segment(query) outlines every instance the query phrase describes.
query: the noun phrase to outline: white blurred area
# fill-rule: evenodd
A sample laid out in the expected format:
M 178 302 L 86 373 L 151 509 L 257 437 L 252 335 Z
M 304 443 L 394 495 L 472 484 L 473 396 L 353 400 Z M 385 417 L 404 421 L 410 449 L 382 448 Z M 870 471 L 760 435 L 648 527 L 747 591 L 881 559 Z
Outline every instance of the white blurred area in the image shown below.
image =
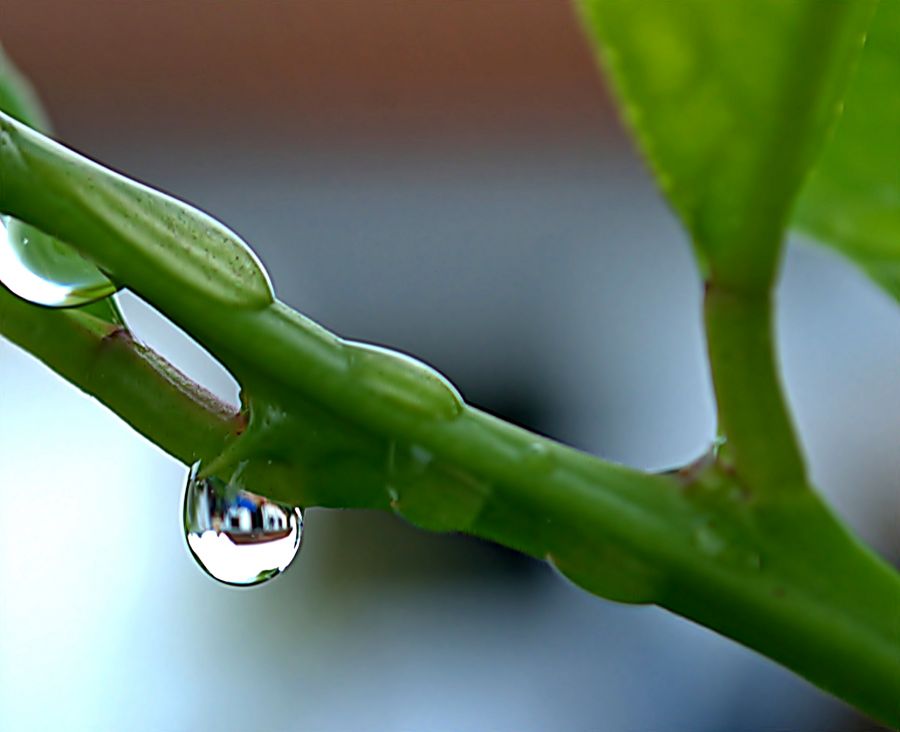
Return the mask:
M 179 526 L 179 498 L 187 471 L 27 355 L 0 340 L 0 730 L 516 730 L 847 730 L 852 718 L 842 705 L 750 651 L 659 610 L 616 605 L 582 593 L 537 564 L 471 540 L 420 533 L 385 515 L 314 510 L 307 513 L 303 550 L 293 568 L 269 585 L 245 591 L 218 586 L 192 565 Z M 503 149 L 440 149 L 294 150 L 223 157 L 216 145 L 144 149 L 95 140 L 97 157 L 196 202 L 240 231 L 259 251 L 282 298 L 346 336 L 400 347 L 438 366 L 472 399 L 600 455 L 651 468 L 669 467 L 696 456 L 714 434 L 713 411 L 699 320 L 700 290 L 686 242 L 634 158 L 594 143 Z M 871 543 L 896 560 L 900 452 L 900 318 L 892 304 L 851 267 L 826 251 L 795 245 L 787 257 L 779 307 L 780 337 L 789 392 L 817 482 L 839 512 Z M 135 331 L 220 395 L 235 401 L 235 385 L 196 348 L 128 294 L 122 299 Z

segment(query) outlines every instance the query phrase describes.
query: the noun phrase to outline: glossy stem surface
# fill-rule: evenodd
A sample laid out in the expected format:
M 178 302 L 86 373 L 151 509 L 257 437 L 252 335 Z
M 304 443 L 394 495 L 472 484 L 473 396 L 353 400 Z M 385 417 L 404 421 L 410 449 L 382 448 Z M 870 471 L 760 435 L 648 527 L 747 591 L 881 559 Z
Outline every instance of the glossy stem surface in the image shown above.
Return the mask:
M 198 233 L 191 277 L 172 275 L 178 248 L 156 249 L 159 224 L 143 207 L 144 189 L 9 119 L 0 116 L 0 208 L 70 243 L 189 332 L 240 380 L 246 410 L 237 415 L 183 376 L 118 326 L 83 312 L 55 312 L 31 306 L 0 290 L 0 332 L 114 410 L 140 432 L 185 463 L 201 460 L 225 474 L 241 462 L 273 498 L 296 504 L 389 509 L 427 529 L 466 531 L 552 562 L 572 580 L 596 594 L 625 602 L 658 603 L 754 648 L 885 721 L 898 723 L 900 656 L 896 621 L 900 590 L 897 574 L 845 532 L 808 486 L 780 392 L 772 352 L 768 299 L 748 301 L 713 289 L 707 297 L 709 348 L 723 428 L 730 442 L 722 460 L 698 464 L 677 475 L 651 475 L 600 460 L 502 422 L 464 404 L 450 385 L 424 365 L 345 341 L 270 297 L 264 273 L 255 270 L 252 256 L 237 269 L 220 266 L 215 253 L 234 251 L 219 237 L 207 263 L 202 257 L 207 216 L 187 210 L 186 230 Z
M 359 389 L 330 402 L 348 384 L 341 370 L 329 375 L 325 354 L 294 362 L 319 339 L 306 332 L 306 320 L 287 317 L 281 304 L 253 315 L 253 333 L 265 332 L 282 344 L 281 368 L 261 354 L 259 368 L 266 382 L 279 378 L 275 391 L 290 395 L 277 409 L 287 420 L 274 425 L 270 441 L 282 460 L 259 474 L 282 500 L 289 498 L 300 504 L 391 509 L 427 528 L 465 531 L 552 561 L 574 581 L 597 594 L 629 602 L 656 602 L 756 649 L 884 720 L 893 721 L 900 687 L 900 659 L 894 617 L 900 602 L 900 584 L 895 573 L 845 532 L 809 490 L 775 506 L 748 500 L 744 487 L 717 464 L 678 476 L 649 475 L 605 462 L 504 423 L 469 407 L 450 419 L 384 408 L 384 395 Z M 39 309 L 0 291 L 0 331 L 124 417 L 132 426 L 181 460 L 212 459 L 228 447 L 245 426 L 242 419 L 183 378 L 151 352 L 90 315 Z M 424 472 L 421 482 L 391 501 L 391 470 L 381 446 L 415 445 L 447 468 L 442 473 Z M 341 431 L 329 449 L 304 454 L 310 435 L 303 415 L 292 421 L 292 410 L 319 412 L 331 405 L 327 412 Z M 345 432 L 360 441 L 357 459 L 342 459 Z M 239 320 L 229 326 L 229 338 L 237 343 L 248 336 Z M 319 378 L 301 376 L 318 362 Z

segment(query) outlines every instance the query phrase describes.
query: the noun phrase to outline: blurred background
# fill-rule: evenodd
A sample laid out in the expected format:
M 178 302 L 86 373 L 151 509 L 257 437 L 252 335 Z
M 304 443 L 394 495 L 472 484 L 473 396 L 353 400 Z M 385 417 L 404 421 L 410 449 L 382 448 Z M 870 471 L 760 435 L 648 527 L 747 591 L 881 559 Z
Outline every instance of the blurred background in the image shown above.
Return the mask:
M 699 317 L 701 291 L 686 241 L 625 136 L 570 8 L 564 0 L 316 0 L 242 2 L 2 0 L 0 40 L 43 97 L 63 141 L 110 165 L 199 205 L 243 234 L 268 266 L 279 297 L 342 335 L 399 347 L 438 367 L 473 403 L 603 457 L 659 470 L 697 457 L 714 435 L 714 414 Z M 844 706 L 763 658 L 661 610 L 616 605 L 580 592 L 539 563 L 464 537 L 426 535 L 387 515 L 310 510 L 302 554 L 285 577 L 255 590 L 218 587 L 191 563 L 180 532 L 179 501 L 186 470 L 26 354 L 0 340 L 0 729 L 7 730 L 680 730 L 875 730 Z M 898 491 L 900 484 L 900 320 L 890 301 L 831 253 L 794 241 L 786 259 L 778 313 L 785 381 L 816 481 L 845 520 L 890 560 L 899 558 Z M 137 334 L 220 395 L 235 400 L 236 387 L 216 364 L 153 312 L 126 294 L 121 300 Z

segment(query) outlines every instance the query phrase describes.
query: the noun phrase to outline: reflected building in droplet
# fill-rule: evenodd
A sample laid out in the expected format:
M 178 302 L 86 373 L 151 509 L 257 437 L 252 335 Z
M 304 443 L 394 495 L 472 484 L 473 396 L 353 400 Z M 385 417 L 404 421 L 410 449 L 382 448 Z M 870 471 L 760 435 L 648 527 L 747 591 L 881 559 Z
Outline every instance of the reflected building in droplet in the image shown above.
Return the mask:
M 288 567 L 298 552 L 302 538 L 303 518 L 301 509 L 274 502 L 252 492 L 232 488 L 216 477 L 198 478 L 199 462 L 191 469 L 184 495 L 183 514 L 184 530 L 188 546 L 195 560 L 211 577 L 227 584 L 246 586 L 261 583 L 278 575 Z

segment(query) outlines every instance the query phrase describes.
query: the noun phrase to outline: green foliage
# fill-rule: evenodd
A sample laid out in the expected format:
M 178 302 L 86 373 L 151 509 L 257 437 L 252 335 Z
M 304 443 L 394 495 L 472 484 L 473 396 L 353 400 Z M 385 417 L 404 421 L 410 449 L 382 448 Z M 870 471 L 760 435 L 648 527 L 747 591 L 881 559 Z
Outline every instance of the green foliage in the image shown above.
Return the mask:
M 0 109 L 16 119 L 42 131 L 49 131 L 50 127 L 49 121 L 31 85 L 12 63 L 0 44 Z
M 812 544 L 829 558 L 829 577 L 814 590 L 820 607 L 835 608 L 847 599 L 848 552 L 809 486 L 802 457 L 780 388 L 773 337 L 771 295 L 784 238 L 798 195 L 837 120 L 848 85 L 847 111 L 798 207 L 798 222 L 859 262 L 896 297 L 900 280 L 900 104 L 895 90 L 900 78 L 900 4 L 888 1 L 877 16 L 858 76 L 851 80 L 876 3 L 811 0 L 678 0 L 578 0 L 589 33 L 608 66 L 626 115 L 668 198 L 691 234 L 707 282 L 704 309 L 709 355 L 722 432 L 729 438 L 719 462 L 730 466 L 755 504 L 750 533 L 761 528 L 768 537 L 755 545 L 781 544 L 780 553 L 766 555 L 788 576 Z M 886 588 L 868 594 L 867 605 L 877 616 L 898 614 L 900 596 Z M 809 648 L 793 658 L 792 667 L 813 678 L 814 650 Z M 765 635 L 743 606 L 732 609 L 743 627 Z M 900 660 L 900 641 L 896 628 L 887 641 L 887 652 Z M 857 704 L 879 676 L 857 681 Z M 718 518 L 733 511 L 721 505 L 709 512 Z M 896 723 L 899 708 L 879 712 Z M 806 610 L 805 623 L 817 623 L 815 610 Z M 844 636 L 841 642 L 853 647 L 861 637 Z M 773 654 L 761 636 L 754 647 Z M 690 615 L 697 618 L 703 608 L 693 607 Z M 845 678 L 842 695 L 851 699 Z M 817 662 L 833 665 L 834 655 Z M 817 680 L 828 689 L 835 681 Z M 737 545 L 737 530 L 727 543 Z
M 796 225 L 848 256 L 900 302 L 900 92 L 900 1 L 882 0 L 876 13 L 857 72 L 846 96 L 843 113 L 834 136 L 801 195 L 795 215 Z
M 779 0 L 581 0 L 593 38 L 602 39 L 626 109 L 669 197 L 694 239 L 707 279 L 705 322 L 724 447 L 676 474 L 652 475 L 603 461 L 492 418 L 467 404 L 441 375 L 413 358 L 341 339 L 273 298 L 266 273 L 236 235 L 198 210 L 119 175 L 26 127 L 30 98 L 20 79 L 0 64 L 0 103 L 14 115 L 0 115 L 0 210 L 61 239 L 170 317 L 225 364 L 242 386 L 242 411 L 235 414 L 110 322 L 109 313 L 43 310 L 0 290 L 0 332 L 107 405 L 148 438 L 186 463 L 202 460 L 205 473 L 226 479 L 238 473 L 256 491 L 293 504 L 384 509 L 432 531 L 466 531 L 549 561 L 583 588 L 613 600 L 659 604 L 756 649 L 883 720 L 900 723 L 899 576 L 844 530 L 812 490 L 781 392 L 772 337 L 771 290 L 792 205 L 833 123 L 873 6 L 869 1 Z M 848 230 L 889 241 L 890 227 L 874 223 L 879 191 L 895 191 L 887 183 L 846 173 L 857 132 L 869 122 L 848 116 L 800 207 L 801 221 L 832 221 L 810 227 L 840 234 L 834 244 L 863 257 Z M 871 106 L 881 71 L 871 71 L 854 88 L 860 107 Z M 889 165 L 873 157 L 867 168 L 889 176 Z M 879 208 L 878 222 L 893 220 Z
M 661 185 L 689 231 L 710 278 L 737 289 L 768 288 L 775 270 L 780 239 L 795 196 L 837 113 L 839 101 L 874 5 L 873 0 L 828 3 L 821 0 L 677 0 L 579 0 L 591 36 L 597 41 L 623 101 L 624 110 L 657 174 Z

